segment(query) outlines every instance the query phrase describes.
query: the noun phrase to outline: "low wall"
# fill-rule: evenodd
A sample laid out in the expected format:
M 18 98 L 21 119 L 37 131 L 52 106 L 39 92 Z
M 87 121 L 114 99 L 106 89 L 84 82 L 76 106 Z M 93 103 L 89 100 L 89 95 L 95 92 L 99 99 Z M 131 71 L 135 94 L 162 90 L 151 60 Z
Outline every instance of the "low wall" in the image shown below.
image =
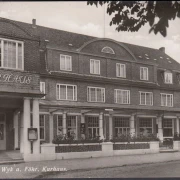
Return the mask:
M 159 151 L 159 142 L 152 142 L 134 142 L 129 143 L 125 142 L 119 143 L 106 142 L 102 143 L 82 144 L 62 144 L 58 145 L 52 144 L 42 144 L 41 147 L 41 154 L 25 154 L 24 156 L 24 160 L 27 161 L 41 161 L 46 160 L 67 159 L 83 158 L 100 157 L 110 156 L 123 155 L 143 154 L 152 153 L 158 153 Z
M 180 141 L 173 141 L 173 150 L 175 150 L 180 151 Z

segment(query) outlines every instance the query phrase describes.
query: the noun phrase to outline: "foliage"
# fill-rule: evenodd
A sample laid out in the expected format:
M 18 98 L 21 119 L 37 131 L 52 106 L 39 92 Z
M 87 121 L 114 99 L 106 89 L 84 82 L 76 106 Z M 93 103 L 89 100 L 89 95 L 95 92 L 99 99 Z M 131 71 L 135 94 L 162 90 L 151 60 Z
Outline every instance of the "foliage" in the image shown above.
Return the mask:
M 162 36 L 166 37 L 167 33 L 167 29 L 169 26 L 169 22 L 170 20 L 174 20 L 176 17 L 180 18 L 180 2 L 176 1 L 167 1 L 163 2 L 159 1 L 88 1 L 87 4 L 90 5 L 96 5 L 97 8 L 98 6 L 99 5 L 103 6 L 101 5 L 107 4 L 107 14 L 111 15 L 113 16 L 111 21 L 110 22 L 110 26 L 115 25 L 118 32 L 121 31 L 129 31 L 133 32 L 137 31 L 143 26 L 147 23 L 149 23 L 150 27 L 149 33 L 153 32 L 152 31 L 156 34 L 159 32 Z
M 121 134 L 123 135 L 118 136 L 120 137 L 113 137 L 115 138 L 111 139 L 111 142 L 115 143 L 116 142 L 146 142 L 155 141 L 159 141 L 159 140 L 154 134 L 150 134 L 147 136 L 143 136 L 145 135 L 140 134 L 136 136 L 134 135 L 132 136 L 131 134 L 125 135 Z
M 96 138 L 89 138 L 77 140 L 73 139 L 75 138 L 71 136 L 69 137 L 66 135 L 57 135 L 57 137 L 56 135 L 52 141 L 53 144 L 77 144 L 92 143 L 102 143 L 103 141 L 104 140 L 100 140 L 98 135 Z
M 100 136 L 98 136 L 94 138 L 88 138 L 77 140 L 74 139 L 74 136 L 70 136 L 69 138 L 66 134 L 64 135 L 59 135 L 55 136 L 52 142 L 54 144 L 76 144 L 93 143 L 98 143 L 107 142 L 111 142 L 115 143 L 116 142 L 144 142 L 155 141 L 159 141 L 159 140 L 155 135 L 151 134 L 150 134 L 147 136 L 145 136 L 141 134 L 137 136 L 131 134 L 125 135 L 122 134 L 117 137 L 112 138 L 111 140 L 107 139 L 100 139 Z

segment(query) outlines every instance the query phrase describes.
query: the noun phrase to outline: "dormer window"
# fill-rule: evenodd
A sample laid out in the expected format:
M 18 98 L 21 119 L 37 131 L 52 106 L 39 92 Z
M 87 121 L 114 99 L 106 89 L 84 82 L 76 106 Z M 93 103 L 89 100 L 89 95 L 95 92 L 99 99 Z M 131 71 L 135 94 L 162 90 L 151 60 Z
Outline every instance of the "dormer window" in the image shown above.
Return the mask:
M 107 47 L 105 47 L 100 51 L 104 53 L 115 54 L 114 50 L 112 48 L 105 46 Z
M 68 71 L 72 71 L 72 57 L 67 55 L 60 54 L 60 70 Z
M 168 71 L 164 72 L 164 82 L 167 84 L 172 84 L 172 73 L 170 72 L 166 72 Z
M 148 80 L 149 79 L 148 68 L 146 67 L 140 67 L 140 80 Z
M 24 68 L 24 46 L 23 42 L 12 40 L 0 38 L 0 68 L 15 69 L 23 70 Z
M 125 64 L 117 63 L 116 66 L 116 76 L 119 77 L 126 78 L 126 65 Z

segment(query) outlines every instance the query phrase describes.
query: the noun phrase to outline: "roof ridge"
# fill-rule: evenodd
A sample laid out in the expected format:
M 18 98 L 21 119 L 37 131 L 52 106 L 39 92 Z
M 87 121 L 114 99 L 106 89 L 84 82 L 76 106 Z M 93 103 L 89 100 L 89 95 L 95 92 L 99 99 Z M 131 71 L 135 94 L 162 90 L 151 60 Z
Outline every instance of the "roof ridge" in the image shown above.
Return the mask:
M 82 34 L 70 31 L 69 31 L 58 29 L 53 28 L 40 25 L 36 25 L 37 27 L 51 29 L 57 31 L 59 31 L 69 33 L 75 34 L 88 37 L 93 38 L 101 38 L 101 37 L 86 35 L 87 34 Z M 123 43 L 121 44 L 135 46 L 151 49 L 154 50 L 159 50 L 154 48 L 142 46 L 140 45 L 132 44 L 120 41 L 118 41 L 115 39 L 109 38 L 105 38 L 108 39 L 109 39 L 117 41 L 119 43 Z M 19 21 L 6 18 L 0 17 L 0 19 L 5 19 L 10 21 L 14 21 L 18 23 L 24 23 L 22 24 L 32 25 L 31 23 L 23 22 Z

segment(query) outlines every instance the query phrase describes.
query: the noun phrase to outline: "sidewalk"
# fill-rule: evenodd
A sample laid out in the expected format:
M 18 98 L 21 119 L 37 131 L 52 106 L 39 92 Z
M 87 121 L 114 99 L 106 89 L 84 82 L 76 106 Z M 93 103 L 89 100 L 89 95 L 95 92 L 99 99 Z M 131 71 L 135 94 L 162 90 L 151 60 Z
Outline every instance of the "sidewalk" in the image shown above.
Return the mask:
M 135 165 L 149 163 L 155 163 L 180 160 L 180 152 L 176 152 L 174 153 L 159 153 L 155 154 L 135 155 L 122 156 L 104 157 L 96 158 L 82 159 L 60 160 L 49 161 L 35 162 L 29 162 L 18 164 L 10 165 L 4 164 L 6 165 L 0 165 L 0 179 L 9 178 L 34 178 L 39 176 L 45 173 L 50 173 L 45 171 L 49 168 L 54 168 L 54 170 L 58 168 L 64 168 L 68 171 L 77 170 L 89 169 L 93 169 L 109 167 L 113 167 L 129 165 Z M 6 170 L 10 170 L 10 172 L 4 171 Z M 51 172 L 53 171 L 52 169 Z

